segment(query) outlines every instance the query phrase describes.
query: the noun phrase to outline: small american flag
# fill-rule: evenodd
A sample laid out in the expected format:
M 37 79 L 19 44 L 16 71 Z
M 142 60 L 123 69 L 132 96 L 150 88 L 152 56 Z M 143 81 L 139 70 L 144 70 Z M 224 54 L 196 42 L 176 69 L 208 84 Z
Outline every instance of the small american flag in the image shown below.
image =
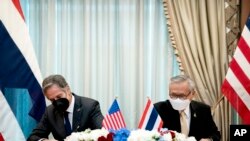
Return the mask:
M 103 127 L 108 130 L 112 129 L 114 130 L 118 130 L 122 128 L 126 128 L 126 126 L 124 120 L 124 119 L 120 110 L 117 100 L 115 99 L 109 110 L 107 115 L 105 116 L 103 121 L 102 124 Z

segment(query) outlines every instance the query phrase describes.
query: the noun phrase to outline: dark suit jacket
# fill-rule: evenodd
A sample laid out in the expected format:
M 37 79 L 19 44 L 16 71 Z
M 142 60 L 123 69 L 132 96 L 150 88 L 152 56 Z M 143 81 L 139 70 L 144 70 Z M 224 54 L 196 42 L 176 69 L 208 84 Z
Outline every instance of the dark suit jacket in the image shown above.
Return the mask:
M 100 109 L 99 102 L 95 100 L 89 98 L 77 96 L 78 95 L 74 95 L 75 99 L 75 102 L 73 114 L 73 126 L 72 128 L 73 132 L 79 131 L 83 131 L 88 128 L 93 129 L 101 128 L 102 124 L 103 116 Z M 48 138 L 48 134 L 52 133 L 54 138 L 58 140 L 62 140 L 66 138 L 66 132 L 64 126 L 64 121 L 63 114 L 55 109 L 53 105 L 49 105 L 46 109 L 44 114 L 41 120 L 37 126 L 32 132 L 28 139 L 26 140 L 31 141 L 36 141 L 42 138 Z
M 211 113 L 210 107 L 200 102 L 195 101 L 191 101 L 190 106 L 191 116 L 189 132 L 189 136 L 194 136 L 196 139 L 198 141 L 202 138 L 211 138 L 215 141 L 219 141 L 220 139 L 220 133 L 217 128 L 217 127 L 213 120 Z M 173 108 L 169 100 L 164 101 L 160 102 L 154 104 L 155 107 L 163 121 L 163 128 L 166 128 L 170 130 L 174 130 L 178 132 L 181 132 L 180 118 L 180 115 L 178 111 L 173 109 Z

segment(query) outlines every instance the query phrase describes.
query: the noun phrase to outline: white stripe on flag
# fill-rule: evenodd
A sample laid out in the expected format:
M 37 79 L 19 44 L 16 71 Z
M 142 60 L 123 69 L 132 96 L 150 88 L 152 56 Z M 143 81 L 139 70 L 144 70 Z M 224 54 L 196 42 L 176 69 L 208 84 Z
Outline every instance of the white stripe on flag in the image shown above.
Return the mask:
M 250 45 L 250 39 L 249 41 L 250 37 L 250 33 L 248 28 L 245 24 L 244 30 L 242 31 L 242 35 L 241 35 L 245 40 L 248 45 L 249 48 Z
M 15 117 L 15 116 L 10 108 L 8 103 L 2 93 L 2 91 L 0 91 L 0 103 L 1 107 L 0 116 L 0 130 L 2 134 L 2 135 L 6 141 L 22 141 L 26 140 L 20 127 Z
M 250 108 L 250 96 L 246 90 L 238 80 L 238 79 L 232 71 L 231 68 L 229 68 L 227 74 L 226 78 L 228 82 L 234 90 L 235 91 L 236 91 L 238 95 L 243 102 L 249 110 Z
M 153 128 L 154 129 L 158 129 L 161 122 L 161 119 L 159 115 L 157 115 L 156 123 L 155 124 Z
M 235 51 L 234 57 L 236 61 L 242 70 L 243 72 L 247 72 L 250 71 L 250 66 L 246 58 L 239 48 L 238 46 Z M 245 73 L 248 78 L 249 80 L 250 78 L 250 73 Z

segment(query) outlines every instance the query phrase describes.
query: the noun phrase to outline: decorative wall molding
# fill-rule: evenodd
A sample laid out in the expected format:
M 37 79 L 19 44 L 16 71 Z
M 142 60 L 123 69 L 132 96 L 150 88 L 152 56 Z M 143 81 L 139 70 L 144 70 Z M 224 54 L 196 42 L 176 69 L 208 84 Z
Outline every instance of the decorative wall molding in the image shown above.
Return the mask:
M 226 39 L 227 51 L 230 58 L 233 56 L 234 51 L 237 46 L 238 41 L 240 34 L 240 1 L 238 0 L 225 0 L 225 10 L 226 28 Z

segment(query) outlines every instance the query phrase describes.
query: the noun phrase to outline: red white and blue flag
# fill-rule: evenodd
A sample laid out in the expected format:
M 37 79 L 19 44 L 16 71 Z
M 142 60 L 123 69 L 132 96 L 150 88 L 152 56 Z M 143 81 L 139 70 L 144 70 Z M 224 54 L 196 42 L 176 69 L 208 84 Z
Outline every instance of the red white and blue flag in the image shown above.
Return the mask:
M 106 116 L 105 116 L 102 124 L 104 128 L 108 130 L 112 129 L 114 130 L 118 130 L 122 128 L 126 128 L 126 125 L 122 114 L 119 107 L 117 100 L 115 99 L 112 104 Z
M 249 33 L 250 27 L 250 18 L 249 16 L 243 30 L 233 57 L 231 62 L 230 63 L 225 79 L 222 85 L 222 91 L 229 101 L 239 114 L 241 116 L 243 123 L 248 124 L 250 124 L 250 31 Z
M 162 127 L 163 123 L 163 122 L 161 118 L 158 113 L 154 107 L 154 106 L 150 99 L 148 99 L 147 103 L 142 116 L 140 120 L 138 128 L 141 129 L 150 130 L 148 131 L 154 130 L 158 130 L 159 132 Z
M 37 123 L 41 118 L 45 110 L 46 105 L 44 96 L 42 92 L 41 85 L 42 78 L 38 64 L 35 55 L 27 27 L 25 23 L 24 19 L 20 5 L 19 0 L 0 0 L 0 69 L 0 103 L 1 107 L 0 114 L 0 132 L 4 140 L 13 141 L 21 140 L 25 140 L 30 133 L 32 129 L 36 125 L 30 123 Z

